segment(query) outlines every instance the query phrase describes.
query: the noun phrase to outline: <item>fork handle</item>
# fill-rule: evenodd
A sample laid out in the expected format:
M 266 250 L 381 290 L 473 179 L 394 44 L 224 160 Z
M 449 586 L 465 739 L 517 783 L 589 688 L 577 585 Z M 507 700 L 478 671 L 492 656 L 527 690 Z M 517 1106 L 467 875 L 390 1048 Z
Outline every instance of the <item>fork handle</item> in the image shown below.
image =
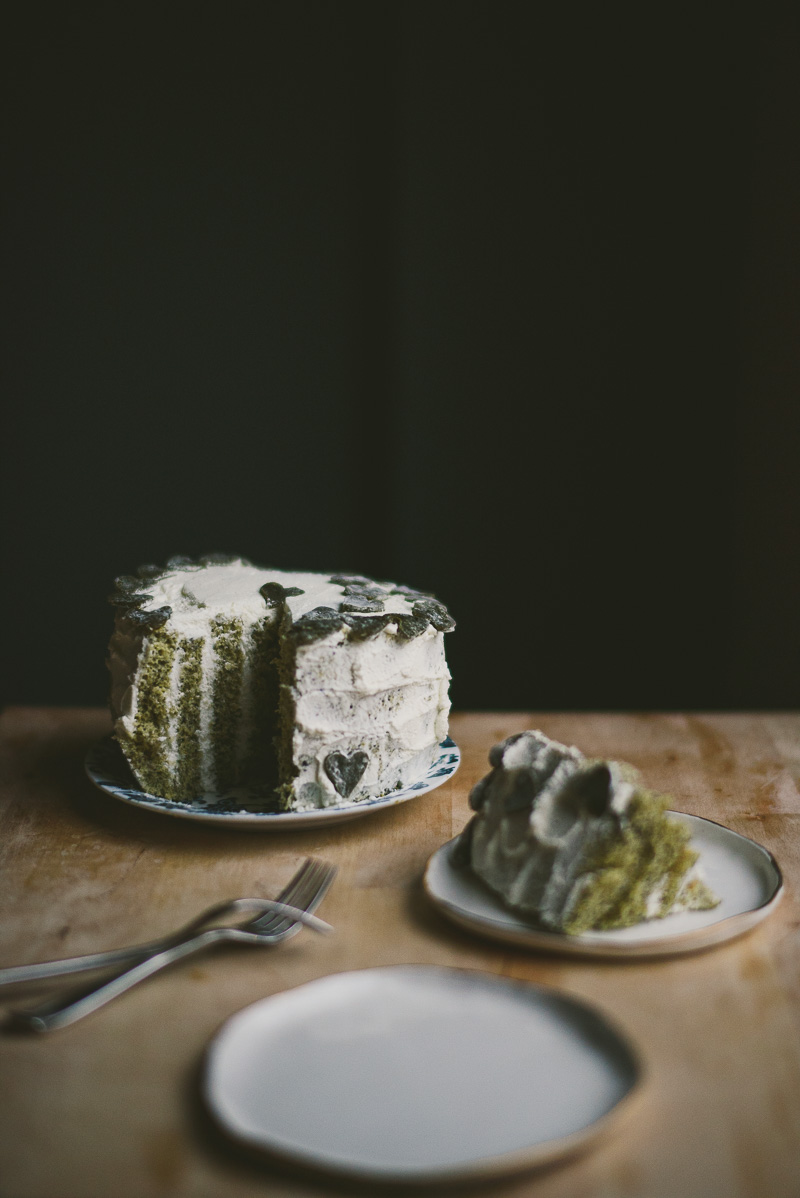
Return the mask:
M 163 968 L 215 943 L 229 940 L 262 945 L 270 942 L 265 933 L 251 932 L 238 928 L 219 927 L 197 932 L 192 930 L 183 937 L 102 984 L 72 994 L 65 998 L 50 1000 L 32 1009 L 12 1012 L 10 1026 L 40 1032 L 44 1032 L 67 1026 L 89 1014 Z M 332 927 L 311 913 L 274 900 L 236 900 L 243 909 L 250 907 L 260 911 L 266 908 L 291 918 L 296 926 L 304 925 L 319 933 L 332 933 Z
M 225 911 L 238 901 L 234 900 L 217 906 L 201 913 L 177 930 L 150 942 L 68 958 L 59 959 L 20 966 L 0 968 L 0 986 L 24 983 L 119 966 L 128 966 L 162 951 L 198 932 L 207 920 Z M 278 901 L 267 905 L 268 912 L 283 905 Z M 257 910 L 263 914 L 264 903 L 258 903 Z
M 7 967 L 0 969 L 0 987 L 10 985 L 35 981 L 128 964 L 160 950 L 171 937 L 149 943 L 74 957 L 55 960 L 20 966 Z
M 78 973 L 132 964 L 168 948 L 188 934 L 193 934 L 212 916 L 234 904 L 225 903 L 202 914 L 175 932 L 153 941 L 118 949 L 20 966 L 0 968 L 0 987 L 31 982 Z M 298 923 L 303 923 L 319 931 L 330 931 L 329 926 L 309 913 L 299 911 L 279 900 L 253 900 L 252 909 L 263 918 L 276 913 L 291 917 Z M 234 900 L 242 909 L 246 909 L 244 900 Z
M 99 1008 L 164 967 L 204 949 L 217 941 L 225 938 L 225 929 L 210 929 L 196 934 L 149 957 L 88 992 L 83 990 L 64 999 L 51 1000 L 28 1011 L 17 1011 L 12 1014 L 10 1022 L 12 1027 L 18 1027 L 39 1032 L 46 1032 L 70 1025 Z

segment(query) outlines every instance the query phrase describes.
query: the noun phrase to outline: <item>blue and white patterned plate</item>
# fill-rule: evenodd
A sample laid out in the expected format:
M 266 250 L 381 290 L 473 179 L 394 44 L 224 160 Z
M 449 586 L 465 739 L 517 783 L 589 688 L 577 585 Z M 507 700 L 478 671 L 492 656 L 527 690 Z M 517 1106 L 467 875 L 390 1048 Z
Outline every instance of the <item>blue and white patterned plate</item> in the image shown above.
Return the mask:
M 109 736 L 91 747 L 86 756 L 85 767 L 89 779 L 105 793 L 141 808 L 176 817 L 238 828 L 269 829 L 295 829 L 312 825 L 316 827 L 351 819 L 398 804 L 433 790 L 447 781 L 456 771 L 460 763 L 460 750 L 449 736 L 439 745 L 439 753 L 425 773 L 404 788 L 384 795 L 362 799 L 355 803 L 306 811 L 276 812 L 265 810 L 264 795 L 255 788 L 237 788 L 224 795 L 206 794 L 189 801 L 172 801 L 144 792 L 135 780 L 117 742 Z

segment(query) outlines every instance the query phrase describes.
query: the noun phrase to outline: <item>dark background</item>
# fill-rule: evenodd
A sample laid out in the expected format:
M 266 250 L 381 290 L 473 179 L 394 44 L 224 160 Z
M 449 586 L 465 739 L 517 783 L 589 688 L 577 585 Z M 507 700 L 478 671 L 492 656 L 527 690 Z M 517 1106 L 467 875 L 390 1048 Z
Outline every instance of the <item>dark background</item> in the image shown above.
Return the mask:
M 798 337 L 800 62 L 796 30 L 727 13 L 631 15 L 586 5 L 552 19 L 528 3 L 240 3 L 34 4 L 3 20 L 4 139 L 3 565 L 4 697 L 12 702 L 102 703 L 111 578 L 146 561 L 222 548 L 283 568 L 358 571 L 436 591 L 460 623 L 448 644 L 457 706 L 488 708 L 786 707 L 799 703 L 800 579 L 797 562 L 800 341 Z

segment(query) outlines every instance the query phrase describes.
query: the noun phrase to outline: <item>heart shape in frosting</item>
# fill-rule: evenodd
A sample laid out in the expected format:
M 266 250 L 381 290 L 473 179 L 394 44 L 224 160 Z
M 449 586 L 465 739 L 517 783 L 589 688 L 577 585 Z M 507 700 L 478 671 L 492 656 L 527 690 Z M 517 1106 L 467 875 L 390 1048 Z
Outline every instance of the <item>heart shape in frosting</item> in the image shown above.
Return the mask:
M 353 791 L 365 772 L 369 759 L 368 754 L 360 749 L 348 754 L 334 751 L 327 755 L 324 761 L 324 770 L 338 793 L 345 798 Z

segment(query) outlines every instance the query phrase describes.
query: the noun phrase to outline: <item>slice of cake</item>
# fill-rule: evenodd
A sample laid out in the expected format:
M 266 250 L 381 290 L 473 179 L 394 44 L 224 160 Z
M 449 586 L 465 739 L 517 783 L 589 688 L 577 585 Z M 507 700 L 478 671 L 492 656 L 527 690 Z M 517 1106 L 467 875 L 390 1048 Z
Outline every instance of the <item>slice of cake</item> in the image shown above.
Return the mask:
M 115 735 L 140 785 L 148 792 L 177 801 L 206 793 L 221 794 L 244 782 L 271 793 L 280 809 L 308 809 L 352 802 L 402 787 L 429 767 L 447 733 L 449 672 L 445 661 L 443 634 L 455 626 L 443 605 L 427 594 L 361 577 L 285 572 L 256 567 L 243 558 L 209 555 L 198 561 L 173 557 L 164 568 L 143 565 L 134 575 L 119 577 L 110 600 L 117 610 L 108 656 Z
M 719 903 L 702 878 L 688 828 L 666 813 L 667 799 L 642 788 L 633 769 L 615 762 L 593 761 L 534 730 L 510 737 L 490 750 L 491 772 L 478 782 L 469 796 L 475 813 L 459 843 L 459 857 L 509 906 L 555 931 L 576 934 L 589 930 L 625 927 L 681 909 L 706 909 Z

